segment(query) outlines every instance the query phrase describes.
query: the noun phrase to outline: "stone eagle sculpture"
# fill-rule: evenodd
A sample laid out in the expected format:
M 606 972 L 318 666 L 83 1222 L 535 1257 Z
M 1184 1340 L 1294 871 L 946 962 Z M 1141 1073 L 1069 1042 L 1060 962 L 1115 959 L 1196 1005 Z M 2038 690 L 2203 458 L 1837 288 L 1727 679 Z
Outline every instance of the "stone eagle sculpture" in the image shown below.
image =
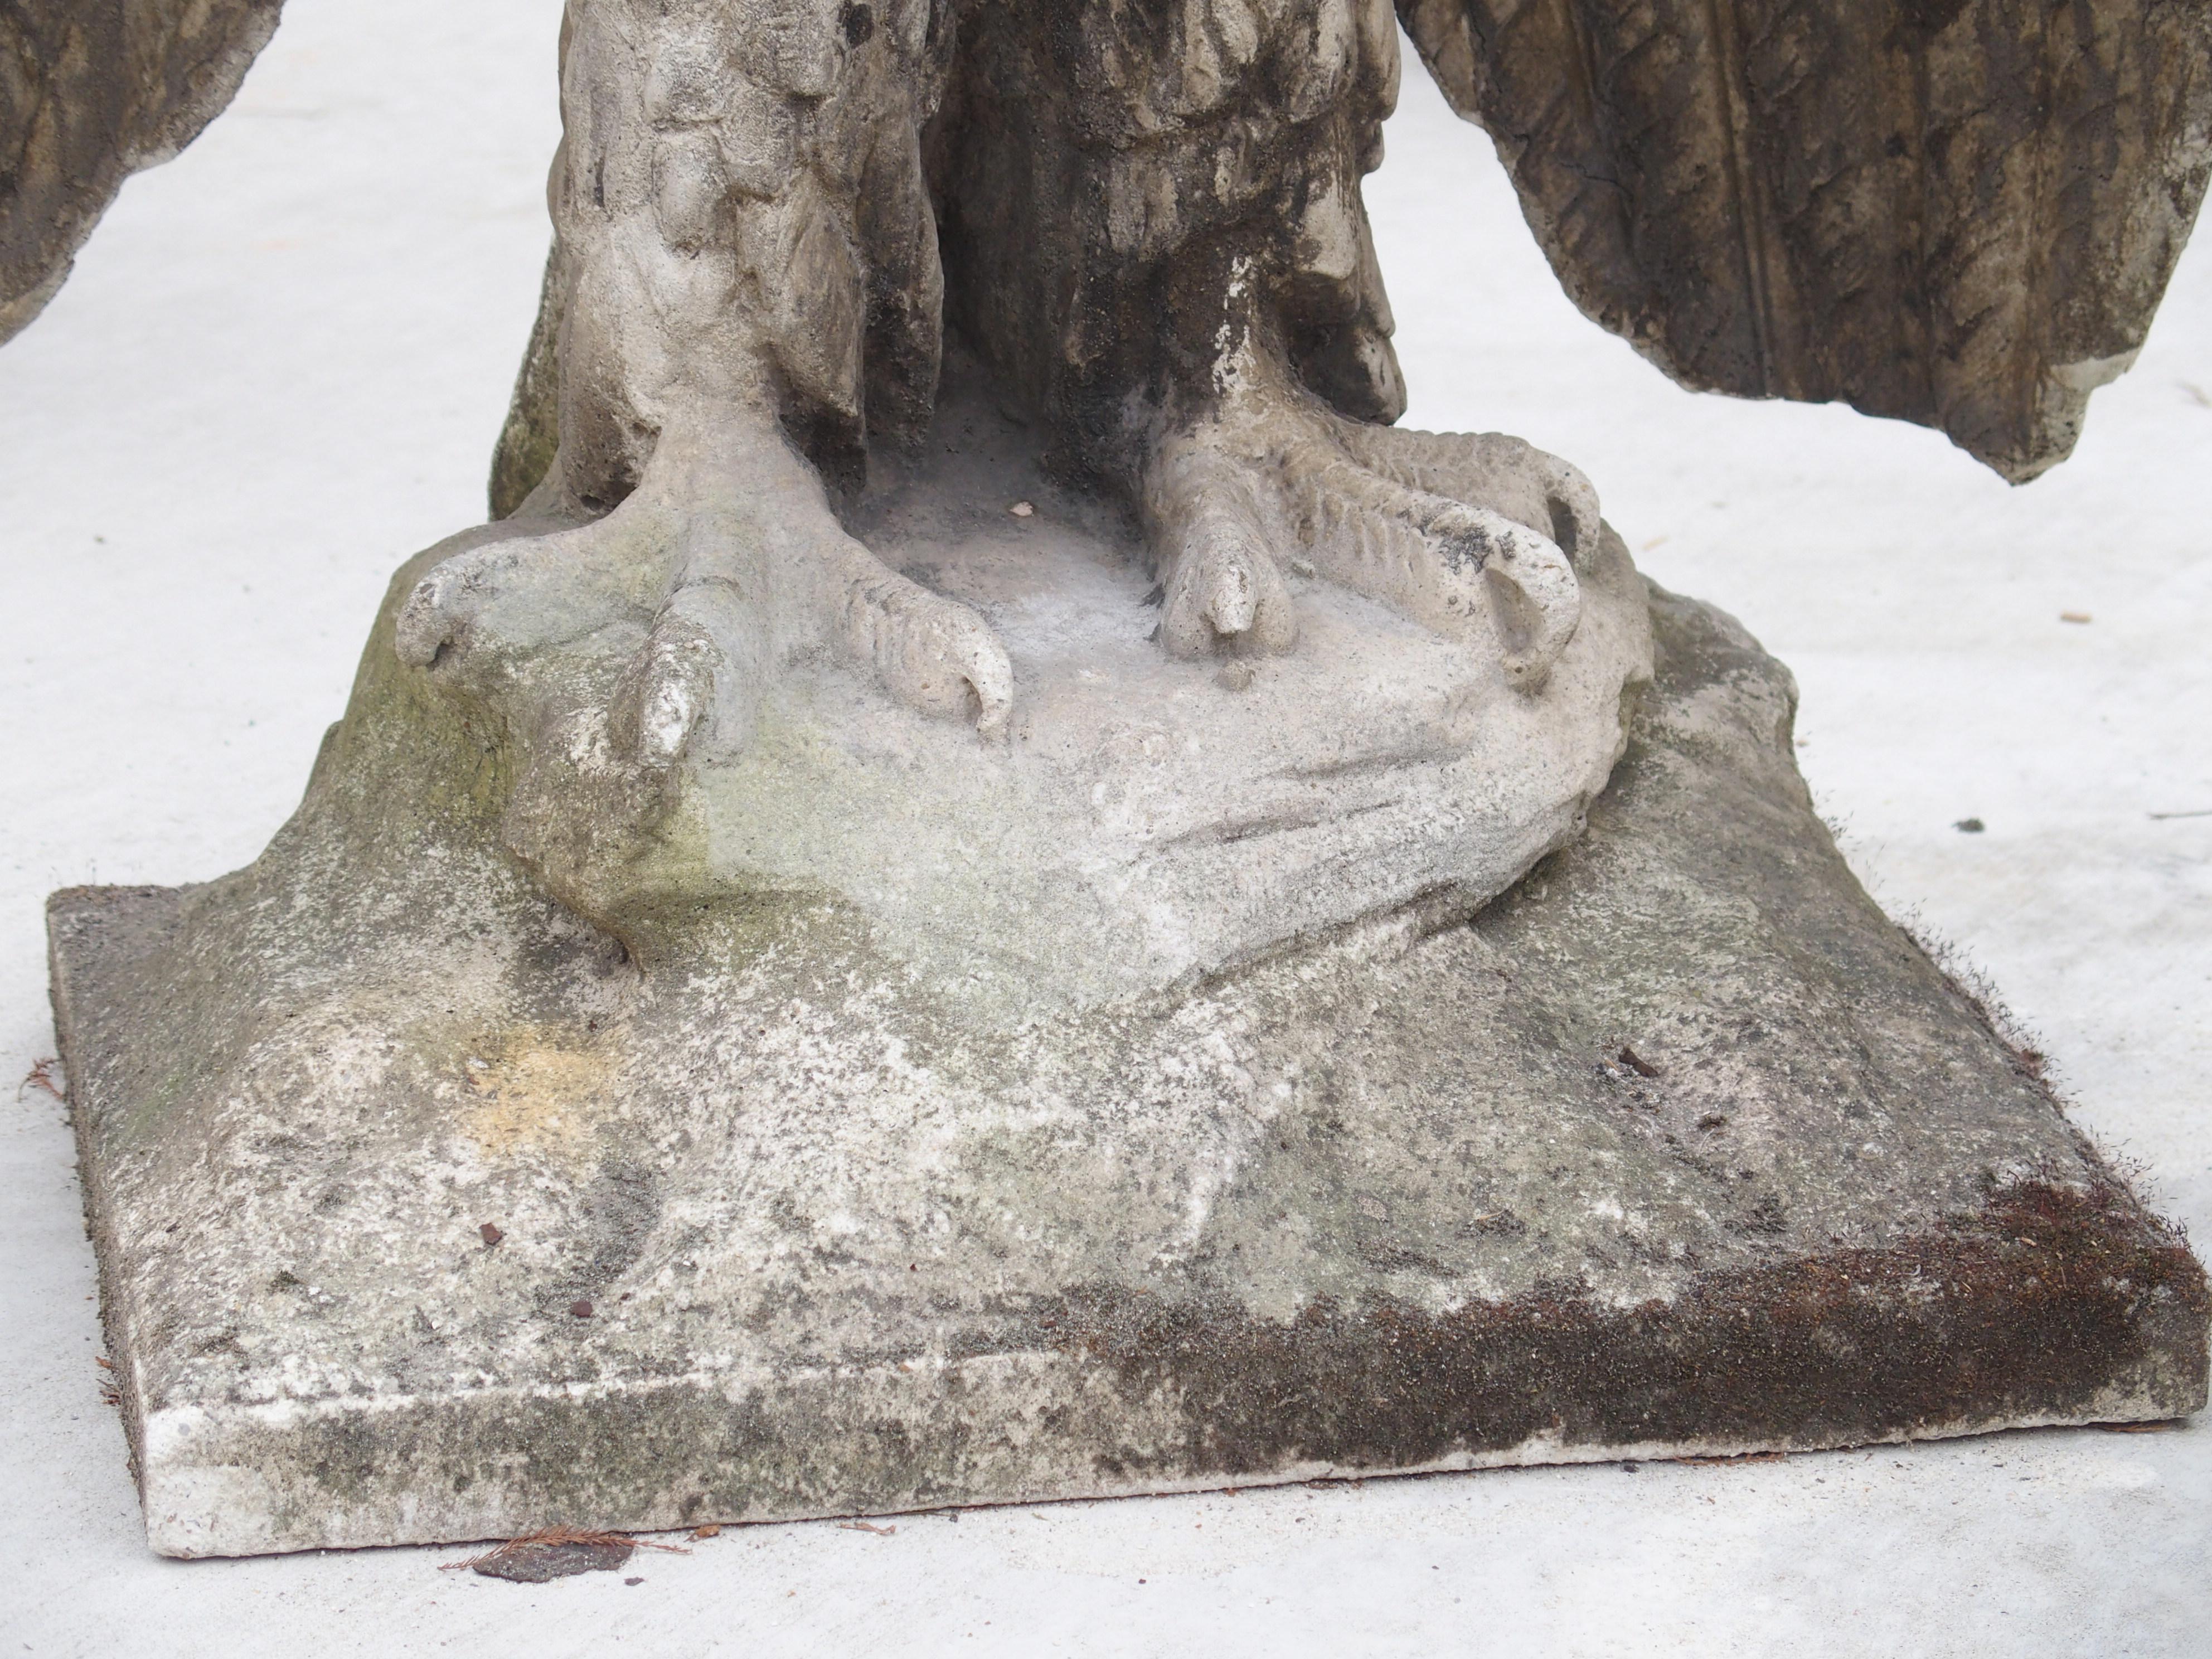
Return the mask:
M 1807 1449 L 2037 1425 L 2172 1419 L 2204 1404 L 2208 1291 L 2199 1264 L 2094 1155 L 2019 1052 L 1856 886 L 1796 770 L 1791 678 L 1721 612 L 1645 585 L 1581 471 L 1512 437 L 1406 432 L 1390 312 L 1362 205 L 1408 35 L 1457 106 L 1493 133 L 1540 240 L 1579 303 L 1686 383 L 1747 395 L 1837 399 L 1934 425 L 2014 479 L 2065 453 L 2090 389 L 2136 349 L 2205 186 L 2212 36 L 2204 0 L 568 0 L 544 297 L 491 474 L 492 518 L 413 556 L 395 574 L 299 808 L 251 866 L 188 888 L 71 888 L 48 902 L 55 1011 L 120 1408 L 154 1547 L 193 1556 L 512 1536 L 551 1516 L 624 1530 L 1553 1461 Z M 7 0 L 0 5 L 0 319 L 26 321 L 128 169 L 176 148 L 225 100 L 276 15 L 272 0 Z
M 1161 644 L 1176 654 L 1285 650 L 1297 630 L 1279 568 L 1286 555 L 1449 635 L 1495 629 L 1508 671 L 1534 684 L 1577 623 L 1572 557 L 1598 531 L 1596 496 L 1577 470 L 1513 440 L 1405 434 L 1390 314 L 1358 194 L 1396 94 L 1401 23 L 1459 112 L 1492 133 L 1553 268 L 1579 305 L 1687 386 L 1744 395 L 1829 400 L 1936 427 L 2010 479 L 2029 479 L 2070 449 L 2090 390 L 2131 361 L 2194 218 L 2212 155 L 2212 13 L 2150 0 L 569 0 L 561 36 L 564 137 L 550 182 L 556 236 L 538 325 L 493 468 L 494 514 L 560 507 L 595 522 L 453 557 L 422 584 L 399 623 L 402 656 L 448 664 L 568 628 L 648 587 L 659 619 L 626 686 L 622 726 L 647 771 L 695 744 L 742 744 L 752 694 L 780 653 L 826 645 L 911 706 L 1002 726 L 1011 696 L 1007 659 L 974 611 L 896 576 L 839 528 L 830 495 L 860 479 L 869 440 L 916 444 L 934 410 L 947 331 L 976 356 L 1004 401 L 1047 422 L 1057 466 L 1137 506 L 1162 589 Z M 157 0 L 90 8 L 35 0 L 0 17 L 0 337 L 33 316 L 125 174 L 173 153 L 225 104 L 276 21 L 276 0 Z

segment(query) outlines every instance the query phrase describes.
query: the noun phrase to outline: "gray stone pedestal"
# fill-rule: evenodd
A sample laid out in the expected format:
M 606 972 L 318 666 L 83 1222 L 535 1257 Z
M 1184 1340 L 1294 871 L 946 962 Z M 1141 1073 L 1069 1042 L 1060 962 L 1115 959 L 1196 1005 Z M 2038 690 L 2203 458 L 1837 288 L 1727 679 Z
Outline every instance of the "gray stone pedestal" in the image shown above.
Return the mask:
M 2205 1400 L 2208 1297 L 2203 1270 L 2072 1129 L 2034 1072 L 1856 884 L 1811 807 L 1791 758 L 1790 678 L 1717 611 L 1654 594 L 1657 675 L 1585 833 L 1471 919 L 1447 890 L 1197 981 L 1015 1018 L 995 990 L 919 969 L 850 903 L 799 890 L 661 917 L 649 966 L 541 896 L 488 838 L 352 827 L 345 792 L 396 776 L 374 720 L 335 737 L 307 808 L 254 868 L 199 889 L 74 889 L 52 903 L 55 997 L 123 1408 L 155 1548 L 203 1555 L 501 1536 L 551 1522 L 630 1529 L 1516 1463 L 1790 1449 L 2196 1411 Z M 465 819 L 477 783 L 423 781 L 422 822 Z

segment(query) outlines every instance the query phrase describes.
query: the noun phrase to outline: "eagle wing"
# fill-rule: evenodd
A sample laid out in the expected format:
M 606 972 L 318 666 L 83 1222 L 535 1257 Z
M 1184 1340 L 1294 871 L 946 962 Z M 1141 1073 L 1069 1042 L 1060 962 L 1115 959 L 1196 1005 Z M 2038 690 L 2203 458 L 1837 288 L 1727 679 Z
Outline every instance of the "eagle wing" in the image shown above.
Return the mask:
M 2065 457 L 2077 438 L 2089 392 L 2132 362 L 2193 222 L 2212 159 L 2212 6 L 2201 0 L 1396 0 L 1402 24 L 1456 111 L 1490 131 L 1516 185 L 1527 218 L 1571 298 L 1686 386 L 1739 395 L 1847 403 L 1863 412 L 1932 425 L 2007 477 L 2022 483 Z
M 276 27 L 282 0 L 0 0 L 0 343 L 28 325 L 64 281 L 73 257 L 130 173 L 174 156 L 231 100 L 253 58 Z

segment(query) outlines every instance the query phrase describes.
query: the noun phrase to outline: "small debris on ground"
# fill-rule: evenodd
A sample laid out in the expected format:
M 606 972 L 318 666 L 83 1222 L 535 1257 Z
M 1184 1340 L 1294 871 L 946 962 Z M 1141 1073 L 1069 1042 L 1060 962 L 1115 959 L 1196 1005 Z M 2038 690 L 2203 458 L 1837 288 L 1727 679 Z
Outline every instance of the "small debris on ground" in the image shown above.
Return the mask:
M 1759 1453 L 1733 1455 L 1698 1456 L 1686 1457 L 1676 1461 L 1691 1467 L 1729 1467 L 1787 1461 L 1788 1453 L 1779 1450 L 1770 1450 Z
M 46 1057 L 34 1061 L 19 1085 L 17 1099 L 21 1100 L 26 1092 L 34 1088 L 42 1091 L 58 1101 L 66 1101 L 64 1089 L 57 1081 L 55 1072 L 60 1062 L 58 1057 Z
M 537 1583 L 588 1571 L 616 1570 L 625 1565 L 635 1549 L 641 1547 L 676 1553 L 690 1553 L 678 1547 L 636 1539 L 617 1533 L 558 1526 L 522 1535 L 476 1556 L 441 1565 L 441 1571 L 469 1568 L 483 1576 L 518 1583 Z
M 855 1520 L 838 1523 L 842 1529 L 854 1530 L 880 1536 L 895 1535 L 897 1530 L 896 1526 L 878 1526 L 864 1521 Z
M 645 1582 L 642 1577 L 624 1577 L 623 1583 L 627 1586 L 634 1587 L 639 1585 Z
M 2075 611 L 2068 611 L 2060 612 L 2059 620 L 2063 623 L 2075 624 L 2089 624 L 2094 620 L 2091 613 Z
M 592 1318 L 595 1313 L 593 1304 L 587 1299 L 578 1299 L 570 1304 L 568 1310 L 572 1316 L 580 1320 Z
M 1968 834 L 1980 834 L 1984 832 L 1986 827 L 1983 820 L 1977 817 L 1970 817 L 1955 822 L 1953 826 L 1958 831 Z
M 1012 516 L 1025 519 L 1032 516 L 1036 510 L 1033 503 L 1025 500 L 1013 502 L 1008 509 Z
M 1661 1075 L 1661 1070 L 1639 1056 L 1630 1045 L 1624 1044 L 1619 1051 L 1618 1060 L 1644 1079 L 1656 1079 Z
M 2172 1432 L 2185 1427 L 2185 1421 L 2179 1419 L 2164 1419 L 2128 1423 L 2113 1423 L 2096 1425 L 2110 1432 L 2133 1434 Z
M 690 1534 L 694 1540 L 703 1540 L 718 1537 L 722 1528 L 719 1523 L 706 1523 L 695 1528 Z
M 503 1241 L 504 1232 L 494 1223 L 488 1221 L 480 1224 L 478 1231 L 486 1246 L 496 1246 Z

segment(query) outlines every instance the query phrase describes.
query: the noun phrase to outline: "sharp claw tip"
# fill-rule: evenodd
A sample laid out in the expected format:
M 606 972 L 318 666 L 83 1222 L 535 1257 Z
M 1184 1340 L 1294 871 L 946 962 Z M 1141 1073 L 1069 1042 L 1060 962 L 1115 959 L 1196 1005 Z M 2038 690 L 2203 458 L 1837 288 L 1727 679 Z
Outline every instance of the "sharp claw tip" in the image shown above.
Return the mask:
M 641 759 L 657 770 L 675 764 L 687 750 L 701 722 L 701 708 L 691 698 L 667 690 L 649 700 L 640 718 L 638 750 Z
M 432 665 L 446 642 L 442 635 L 434 635 L 424 630 L 410 629 L 403 623 L 395 637 L 395 652 L 401 662 L 410 667 L 427 668 Z
M 411 592 L 395 621 L 394 648 L 403 662 L 411 666 L 428 667 L 452 638 L 452 631 L 439 611 L 434 589 L 426 580 Z
M 1011 665 L 1002 672 L 990 675 L 987 684 L 970 678 L 966 687 L 973 702 L 975 730 L 987 744 L 1004 741 L 1008 734 L 1012 706 Z

